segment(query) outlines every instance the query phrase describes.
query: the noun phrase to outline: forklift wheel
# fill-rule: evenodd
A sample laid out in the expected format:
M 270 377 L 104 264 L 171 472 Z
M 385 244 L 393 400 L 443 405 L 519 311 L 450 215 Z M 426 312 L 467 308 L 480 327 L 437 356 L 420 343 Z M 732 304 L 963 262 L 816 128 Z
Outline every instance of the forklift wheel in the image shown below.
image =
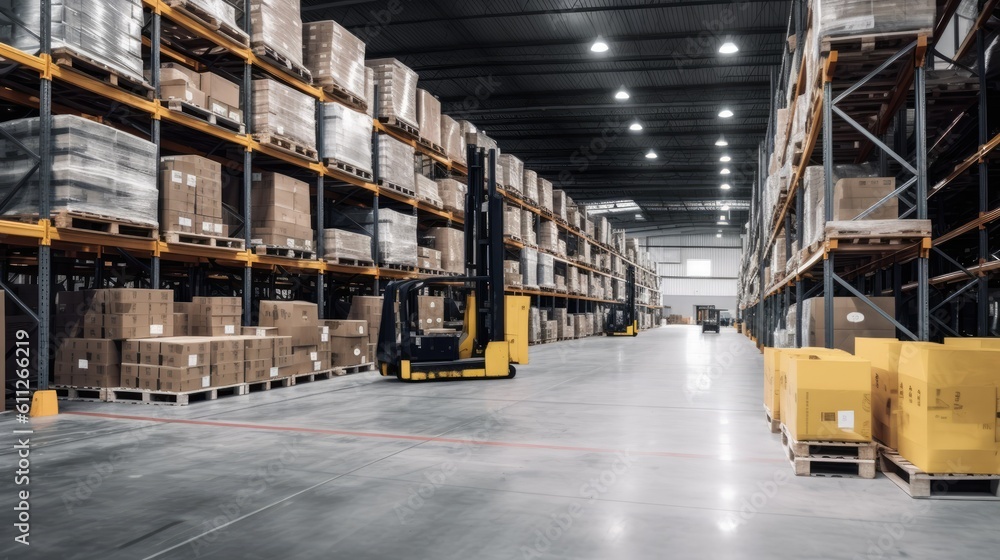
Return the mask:
M 638 332 L 634 332 L 632 335 L 633 337 L 637 337 L 638 336 Z
M 514 366 L 513 365 L 509 365 L 509 374 L 507 377 L 508 379 L 513 378 L 514 378 L 516 374 L 516 370 Z

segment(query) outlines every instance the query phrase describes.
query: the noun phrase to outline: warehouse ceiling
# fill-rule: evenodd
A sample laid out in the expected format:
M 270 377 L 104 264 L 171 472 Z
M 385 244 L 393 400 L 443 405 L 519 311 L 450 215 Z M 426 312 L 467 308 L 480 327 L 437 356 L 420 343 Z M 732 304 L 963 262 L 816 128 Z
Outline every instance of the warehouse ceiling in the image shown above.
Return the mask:
M 367 58 L 396 57 L 421 75 L 418 86 L 441 98 L 444 113 L 470 121 L 497 140 L 503 153 L 512 153 L 579 202 L 607 202 L 602 208 L 620 226 L 636 231 L 647 229 L 739 229 L 747 220 L 758 146 L 768 128 L 770 76 L 780 66 L 791 4 L 788 0 L 673 0 L 667 1 L 561 0 L 494 0 L 486 3 L 451 0 L 302 0 L 302 19 L 308 21 L 335 19 L 367 43 Z M 740 52 L 722 55 L 719 48 L 730 41 Z M 608 47 L 606 52 L 593 52 L 592 47 L 599 36 Z M 621 88 L 629 94 L 628 100 L 615 99 Z M 731 119 L 718 116 L 724 108 L 733 112 Z M 722 135 L 729 144 L 724 148 L 715 145 Z M 638 121 L 642 131 L 629 130 Z M 657 159 L 645 157 L 653 149 Z M 723 216 L 728 226 L 718 225 Z

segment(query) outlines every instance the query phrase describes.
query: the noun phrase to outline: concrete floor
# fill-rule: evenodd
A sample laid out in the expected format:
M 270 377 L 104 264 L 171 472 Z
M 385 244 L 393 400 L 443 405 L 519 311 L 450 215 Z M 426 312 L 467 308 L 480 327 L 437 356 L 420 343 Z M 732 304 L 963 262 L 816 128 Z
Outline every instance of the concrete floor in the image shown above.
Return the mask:
M 996 558 L 1000 543 L 997 503 L 912 500 L 886 479 L 793 478 L 776 436 L 767 431 L 761 409 L 762 359 L 749 342 L 733 331 L 704 337 L 696 327 L 668 327 L 621 339 L 599 338 L 532 348 L 530 366 L 521 366 L 515 380 L 414 385 L 367 376 L 354 376 L 183 407 L 61 402 L 63 415 L 34 423 L 31 471 L 31 547 L 12 543 L 13 453 L 7 444 L 0 455 L 0 493 L 6 512 L 0 557 L 15 559 L 327 559 L 722 558 Z M 0 434 L 18 428 L 9 413 L 0 419 Z

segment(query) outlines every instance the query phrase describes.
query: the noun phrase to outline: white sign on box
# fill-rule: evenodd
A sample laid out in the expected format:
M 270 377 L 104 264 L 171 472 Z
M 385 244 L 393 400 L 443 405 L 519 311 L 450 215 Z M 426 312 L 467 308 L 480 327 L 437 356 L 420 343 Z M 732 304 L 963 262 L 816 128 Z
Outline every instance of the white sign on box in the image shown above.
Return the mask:
M 190 367 L 194 367 L 198 366 L 198 357 L 196 354 L 192 354 L 188 356 L 188 366 Z
M 865 319 L 865 315 L 859 312 L 853 312 L 848 314 L 846 318 L 848 322 L 855 323 L 862 323 Z
M 211 383 L 210 382 L 210 376 L 203 376 L 202 379 L 202 387 L 205 388 L 210 387 Z
M 184 184 L 183 175 L 184 175 L 181 171 L 173 170 L 171 173 L 171 182 L 180 184 Z
M 266 335 L 266 331 L 263 329 L 258 328 L 255 332 L 257 337 L 265 337 Z
M 320 371 L 321 367 L 321 362 L 319 361 L 315 361 L 314 364 L 314 371 Z
M 325 334 L 321 334 L 321 342 L 328 342 L 329 340 L 329 335 L 324 333 Z
M 153 335 L 161 335 L 164 333 L 164 329 L 163 325 L 151 325 L 150 328 L 150 334 Z
M 853 430 L 854 428 L 854 411 L 852 410 L 850 411 L 839 411 L 837 416 L 838 420 L 838 429 Z
M 89 369 L 89 364 L 88 360 L 84 359 L 79 359 L 78 362 L 78 369 L 85 370 Z
M 190 174 L 188 174 L 186 178 L 187 180 L 187 186 L 194 188 L 197 184 L 197 176 Z
M 311 361 L 315 361 L 318 360 L 318 352 L 310 352 L 310 359 Z
M 270 370 L 270 377 L 277 377 L 279 368 L 277 367 L 271 367 Z
M 224 330 L 225 334 L 230 335 L 235 334 L 235 326 L 233 325 L 225 325 Z

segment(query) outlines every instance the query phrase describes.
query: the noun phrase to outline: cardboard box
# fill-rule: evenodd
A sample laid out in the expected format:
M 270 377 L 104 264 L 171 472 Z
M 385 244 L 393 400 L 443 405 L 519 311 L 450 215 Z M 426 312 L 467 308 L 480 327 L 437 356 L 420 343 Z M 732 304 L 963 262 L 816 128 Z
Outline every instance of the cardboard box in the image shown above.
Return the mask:
M 421 296 L 418 296 L 418 321 L 422 329 L 443 328 L 444 316 L 444 298 L 435 296 Z
M 765 404 L 768 404 L 768 395 L 771 394 L 775 407 L 772 411 L 774 418 L 784 420 L 783 410 L 790 410 L 792 400 L 788 392 L 787 361 L 794 357 L 826 354 L 834 356 L 851 356 L 840 349 L 812 348 L 808 347 L 795 349 L 771 349 L 770 353 L 765 353 Z M 773 390 L 778 392 L 776 396 L 768 391 L 768 367 L 773 368 L 772 382 L 778 384 Z
M 240 108 L 240 87 L 235 83 L 214 73 L 208 72 L 204 72 L 199 75 L 200 77 L 199 87 L 204 94 L 220 103 L 224 104 L 230 107 Z
M 895 325 L 858 298 L 844 297 L 835 297 L 834 302 L 834 347 L 851 353 L 855 351 L 854 341 L 857 337 L 878 338 L 896 338 Z M 823 296 L 805 300 L 803 308 L 803 346 L 825 346 L 825 309 Z M 895 299 L 891 297 L 876 297 L 870 298 L 874 304 L 891 316 L 895 316 Z
M 1000 351 L 962 348 L 951 345 L 903 342 L 899 359 L 899 378 L 901 417 L 898 452 L 904 457 L 926 473 L 1000 474 L 1000 436 L 997 431 L 998 395 L 1000 388 Z
M 963 337 L 961 338 L 944 338 L 944 345 L 950 347 L 970 349 L 1000 350 L 1000 338 L 979 338 Z
M 348 320 L 361 320 L 366 321 L 368 329 L 369 341 L 370 344 L 377 344 L 378 336 L 380 330 L 383 300 L 382 296 L 353 296 L 351 306 L 348 316 Z
M 316 304 L 298 301 L 291 302 L 271 301 L 261 301 L 259 305 L 259 322 L 261 326 L 270 326 L 277 327 L 280 335 L 292 337 L 292 346 L 313 346 L 319 343 L 319 333 L 317 329 L 319 325 L 318 312 Z
M 871 362 L 845 354 L 841 355 L 825 353 L 791 353 L 782 359 L 787 381 L 788 408 L 782 408 L 782 421 L 791 436 L 798 441 L 831 441 L 862 442 L 871 441 Z
M 207 105 L 206 97 L 204 93 L 188 82 L 181 80 L 166 82 L 161 82 L 160 93 L 160 98 L 166 100 L 175 99 L 183 101 L 204 109 Z
M 856 338 L 855 343 L 855 356 L 870 361 L 871 367 L 873 438 L 894 449 L 898 449 L 898 440 L 900 421 L 898 373 L 899 358 L 903 342 L 888 338 Z
M 353 366 L 371 362 L 372 358 L 368 354 L 368 341 L 366 337 L 342 338 L 336 337 L 331 340 L 331 349 L 330 354 L 333 367 L 344 366 Z

